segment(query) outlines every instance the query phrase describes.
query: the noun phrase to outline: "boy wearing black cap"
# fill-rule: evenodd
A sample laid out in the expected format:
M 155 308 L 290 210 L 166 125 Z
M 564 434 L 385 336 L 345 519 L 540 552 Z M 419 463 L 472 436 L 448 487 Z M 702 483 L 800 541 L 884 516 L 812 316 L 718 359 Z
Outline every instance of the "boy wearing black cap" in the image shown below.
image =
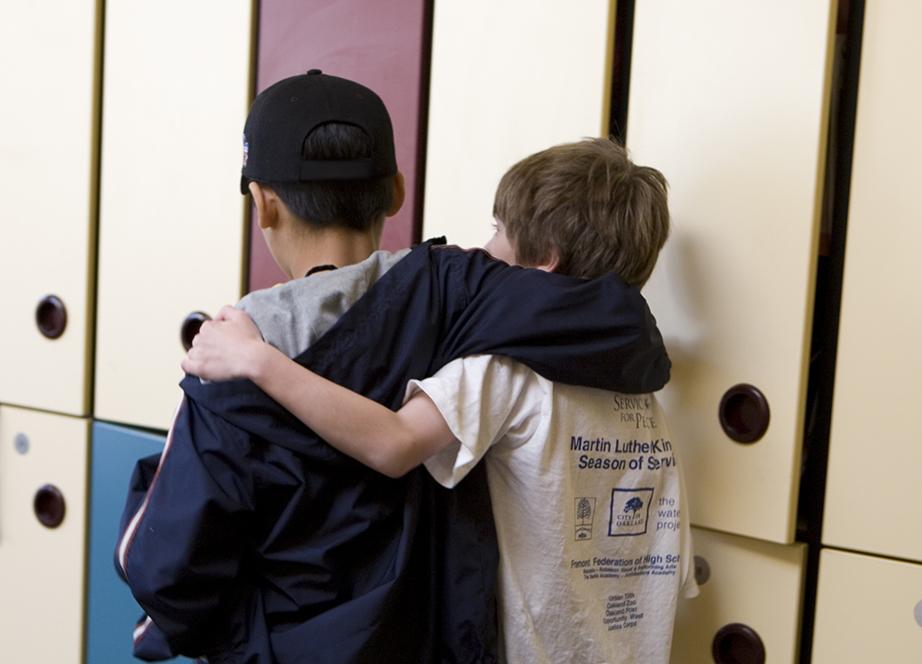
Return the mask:
M 149 660 L 174 654 L 207 655 L 210 662 L 493 662 L 496 654 L 494 600 L 496 545 L 484 474 L 475 469 L 455 492 L 444 492 L 420 469 L 393 481 L 338 453 L 247 380 L 207 384 L 188 376 L 181 385 L 185 393 L 161 457 L 140 461 L 134 476 L 117 552 L 117 566 L 148 614 L 135 631 L 135 653 Z M 477 252 L 433 248 L 432 242 L 396 255 L 375 251 L 383 217 L 398 210 L 404 191 L 394 163 L 390 122 L 381 100 L 363 86 L 314 71 L 278 83 L 257 96 L 245 130 L 243 184 L 252 194 L 272 255 L 294 280 L 284 286 L 250 295 L 239 304 L 256 322 L 263 337 L 295 361 L 392 409 L 400 404 L 407 381 L 429 375 L 455 358 L 488 351 L 513 357 L 552 379 L 632 392 L 656 390 L 668 379 L 668 360 L 644 300 L 617 279 L 582 281 L 511 268 Z

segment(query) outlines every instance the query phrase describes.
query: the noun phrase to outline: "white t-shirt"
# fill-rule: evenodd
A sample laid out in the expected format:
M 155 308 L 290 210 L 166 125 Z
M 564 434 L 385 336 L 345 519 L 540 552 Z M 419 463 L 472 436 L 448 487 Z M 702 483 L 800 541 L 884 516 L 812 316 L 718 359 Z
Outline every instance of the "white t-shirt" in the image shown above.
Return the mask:
M 407 398 L 421 389 L 434 401 L 458 441 L 428 460 L 425 466 L 439 483 L 452 488 L 485 456 L 500 551 L 499 600 L 503 652 L 510 663 L 667 663 L 669 659 L 677 597 L 697 595 L 684 487 L 677 455 L 658 403 L 652 395 L 628 395 L 549 382 L 520 363 L 498 356 L 475 356 L 453 361 L 432 377 L 409 384 Z

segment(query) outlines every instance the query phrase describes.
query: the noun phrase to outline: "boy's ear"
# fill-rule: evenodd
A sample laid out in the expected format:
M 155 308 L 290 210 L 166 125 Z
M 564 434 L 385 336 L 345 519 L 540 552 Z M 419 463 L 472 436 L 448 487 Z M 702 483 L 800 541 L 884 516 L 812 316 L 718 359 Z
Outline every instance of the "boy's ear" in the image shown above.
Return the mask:
M 279 217 L 279 212 L 278 199 L 274 192 L 268 189 L 256 182 L 251 181 L 248 185 L 257 213 L 257 219 L 261 229 L 267 229 L 272 228 L 278 225 Z
M 559 254 L 556 248 L 551 248 L 548 259 L 542 264 L 535 266 L 538 269 L 547 272 L 556 272 L 559 265 Z
M 405 181 L 402 172 L 398 171 L 393 178 L 393 195 L 392 204 L 385 214 L 386 217 L 390 217 L 396 214 L 401 208 L 405 200 Z

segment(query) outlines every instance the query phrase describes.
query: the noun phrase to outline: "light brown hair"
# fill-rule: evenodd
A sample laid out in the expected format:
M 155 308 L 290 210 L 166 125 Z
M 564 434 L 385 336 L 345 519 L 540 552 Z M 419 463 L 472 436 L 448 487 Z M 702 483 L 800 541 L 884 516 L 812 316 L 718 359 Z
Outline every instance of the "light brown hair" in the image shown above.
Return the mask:
M 593 278 L 613 271 L 629 284 L 642 286 L 652 273 L 659 252 L 668 237 L 669 223 L 666 179 L 657 169 L 632 164 L 624 148 L 613 140 L 597 138 L 552 147 L 529 156 L 512 166 L 501 179 L 495 195 L 493 213 L 496 219 L 502 222 L 519 264 L 531 266 L 547 264 L 556 251 L 558 262 L 556 272 L 584 278 Z

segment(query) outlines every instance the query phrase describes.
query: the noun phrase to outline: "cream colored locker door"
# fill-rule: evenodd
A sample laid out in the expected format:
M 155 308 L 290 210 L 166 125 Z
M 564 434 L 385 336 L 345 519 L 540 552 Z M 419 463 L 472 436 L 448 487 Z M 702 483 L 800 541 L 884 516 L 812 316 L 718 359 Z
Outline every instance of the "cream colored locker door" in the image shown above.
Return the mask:
M 248 0 L 162 1 L 107 0 L 104 87 L 95 414 L 97 418 L 166 429 L 179 399 L 180 362 L 184 354 L 180 331 L 187 316 L 198 311 L 212 316 L 224 304 L 237 302 L 242 285 L 245 201 L 238 191 L 243 146 L 241 140 L 250 94 L 252 1 Z
M 817 663 L 854 664 L 882 663 L 891 664 L 917 664 L 922 661 L 922 565 L 824 549 L 821 553 L 813 647 L 813 661 Z
M 918 195 L 922 178 L 922 90 L 917 83 L 922 56 L 922 41 L 915 29 L 922 21 L 922 4 L 910 2 L 868 3 L 865 13 L 848 226 L 823 533 L 823 543 L 922 561 L 922 421 L 919 416 L 922 397 L 922 203 Z
M 663 401 L 676 435 L 684 442 L 691 517 L 694 524 L 782 543 L 793 542 L 796 510 L 825 149 L 834 6 L 829 0 L 784 0 L 777 2 L 724 2 L 720 0 L 637 0 L 635 15 L 627 139 L 634 161 L 661 169 L 669 182 L 672 233 L 646 291 L 673 360 L 673 376 Z M 754 443 L 732 441 L 718 420 L 722 402 L 729 430 L 742 439 L 756 438 L 767 422 L 767 431 Z
M 0 401 L 79 415 L 88 413 L 89 399 L 88 367 L 92 341 L 92 303 L 95 243 L 99 12 L 96 0 L 53 0 L 49 2 L 5 2 L 0 10 L 0 128 L 0 194 L 3 210 L 0 221 Z
M 781 545 L 699 529 L 692 529 L 695 558 L 695 571 L 700 589 L 699 597 L 679 600 L 671 661 L 675 664 L 759 664 L 766 661 L 776 664 L 797 662 L 803 576 L 806 547 L 800 544 Z
M 586 0 L 569 4 L 552 0 L 472 0 L 465 2 L 437 2 L 434 7 L 423 229 L 423 238 L 446 235 L 450 243 L 467 247 L 482 246 L 491 236 L 493 196 L 500 178 L 509 167 L 527 155 L 555 144 L 608 134 L 608 113 L 615 0 Z
M 89 425 L 87 420 L 3 406 L 0 410 L 0 645 L 3 662 L 36 662 L 60 664 L 78 664 L 82 661 L 88 442 Z

